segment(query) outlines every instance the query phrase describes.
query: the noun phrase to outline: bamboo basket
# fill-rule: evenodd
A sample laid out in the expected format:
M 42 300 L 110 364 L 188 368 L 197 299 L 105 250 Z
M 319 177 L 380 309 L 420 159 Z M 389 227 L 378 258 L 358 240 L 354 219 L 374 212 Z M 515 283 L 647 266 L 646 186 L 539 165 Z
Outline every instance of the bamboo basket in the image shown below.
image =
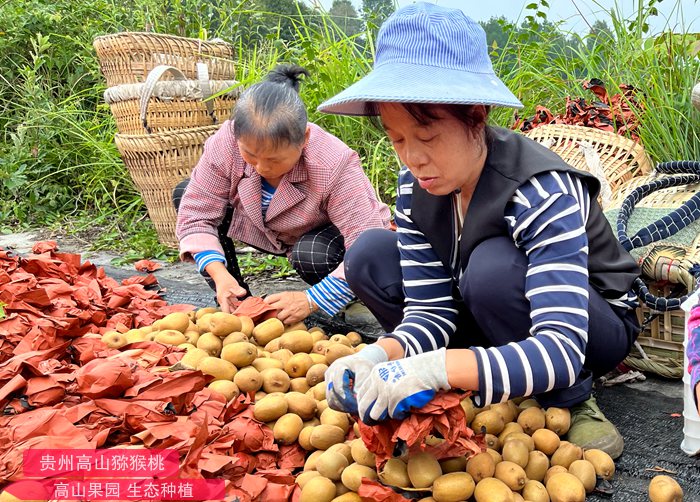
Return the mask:
M 528 137 L 545 145 L 560 156 L 571 166 L 580 170 L 591 172 L 590 156 L 587 160 L 585 149 L 581 148 L 581 144 L 590 145 L 597 155 L 602 168 L 605 180 L 609 186 L 611 194 L 616 194 L 623 183 L 630 179 L 650 173 L 654 168 L 643 147 L 638 143 L 630 139 L 615 133 L 587 127 L 559 124 L 551 124 L 535 128 L 525 133 Z
M 137 135 L 115 134 L 115 142 L 130 175 L 142 196 L 161 243 L 176 248 L 178 243 L 175 233 L 176 221 L 176 214 L 172 201 L 172 192 L 176 185 L 189 175 L 203 153 L 205 142 L 221 125 L 212 125 L 147 135 Z
M 636 257 L 652 295 L 665 297 L 685 295 L 694 289 L 694 278 L 687 271 L 700 261 L 700 222 L 696 221 L 676 234 L 644 248 L 631 250 Z M 685 334 L 686 312 L 680 309 L 656 313 L 643 304 L 637 310 L 637 316 L 643 329 L 638 339 L 641 350 L 637 349 L 627 358 L 626 363 L 636 369 L 653 372 L 669 378 L 681 378 L 684 351 L 683 344 Z M 635 207 L 635 212 L 641 215 L 633 226 L 631 220 L 627 230 L 628 235 L 633 235 L 636 231 L 680 206 L 700 190 L 700 184 L 695 184 L 665 188 L 651 193 L 640 200 Z M 655 173 L 646 177 L 633 179 L 624 184 L 610 206 L 618 209 L 626 196 L 635 189 L 658 178 Z M 643 211 L 655 211 L 645 215 Z
M 93 41 L 102 72 L 109 87 L 131 83 L 141 83 L 146 81 L 148 75 L 156 66 L 163 65 L 173 66 L 181 70 L 189 79 L 197 80 L 196 62 L 205 63 L 209 69 L 210 79 L 215 80 L 233 80 L 235 76 L 233 45 L 222 41 L 207 41 L 164 34 L 137 32 L 122 32 L 96 37 Z
M 213 125 L 229 119 L 240 91 L 235 80 L 214 81 L 209 79 L 207 66 L 199 62 L 200 74 L 198 80 L 190 80 L 176 68 L 165 65 L 156 66 L 149 74 L 145 83 L 131 84 L 123 84 L 108 88 L 104 94 L 104 99 L 109 105 L 115 119 L 118 131 L 122 134 L 138 134 L 173 131 L 186 128 Z M 160 81 L 164 76 L 172 75 L 176 80 Z

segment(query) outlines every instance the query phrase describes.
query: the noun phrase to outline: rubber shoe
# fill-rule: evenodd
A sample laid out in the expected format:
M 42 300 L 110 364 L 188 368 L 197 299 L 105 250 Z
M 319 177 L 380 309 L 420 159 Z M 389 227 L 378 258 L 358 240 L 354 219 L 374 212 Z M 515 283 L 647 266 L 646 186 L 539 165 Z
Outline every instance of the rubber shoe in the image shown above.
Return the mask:
M 572 407 L 571 412 L 571 426 L 566 437 L 568 441 L 586 449 L 599 449 L 605 451 L 613 460 L 618 458 L 622 453 L 624 446 L 624 440 L 616 427 L 607 419 L 599 408 L 594 397 L 590 397 L 589 399 Z

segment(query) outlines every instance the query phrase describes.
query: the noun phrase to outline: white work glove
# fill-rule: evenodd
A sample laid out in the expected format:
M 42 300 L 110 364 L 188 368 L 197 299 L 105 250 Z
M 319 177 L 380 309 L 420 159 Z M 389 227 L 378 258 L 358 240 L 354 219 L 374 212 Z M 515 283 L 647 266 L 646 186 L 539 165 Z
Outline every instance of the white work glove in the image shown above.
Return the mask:
M 325 373 L 325 380 L 327 384 L 326 396 L 329 407 L 338 411 L 344 411 L 356 415 L 358 412 L 356 390 L 357 386 L 366 378 L 372 368 L 377 364 L 388 361 L 388 356 L 382 348 L 376 345 L 369 345 L 355 354 L 340 358 L 332 363 Z
M 439 390 L 450 390 L 446 367 L 446 348 L 437 350 L 406 358 L 387 362 L 373 366 L 368 377 L 358 383 L 357 389 L 359 417 L 366 423 L 371 423 L 389 418 L 400 419 L 406 418 L 412 408 L 418 409 L 427 404 Z

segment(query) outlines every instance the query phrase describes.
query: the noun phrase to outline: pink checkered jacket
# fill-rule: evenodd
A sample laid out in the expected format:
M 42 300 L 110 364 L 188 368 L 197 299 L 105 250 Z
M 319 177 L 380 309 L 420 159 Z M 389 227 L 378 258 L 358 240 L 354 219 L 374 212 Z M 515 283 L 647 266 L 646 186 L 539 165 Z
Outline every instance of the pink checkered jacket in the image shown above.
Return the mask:
M 193 253 L 206 250 L 223 251 L 218 239 L 217 228 L 224 216 L 227 204 L 231 204 L 234 209 L 233 221 L 227 234 L 232 238 L 275 254 L 290 254 L 292 246 L 302 235 L 322 225 L 332 223 L 340 230 L 347 250 L 361 232 L 370 228 L 390 228 L 390 209 L 380 202 L 362 168 L 358 155 L 340 140 L 313 123 L 309 123 L 310 137 L 299 161 L 279 184 L 263 219 L 261 205 L 261 178 L 252 166 L 243 161 L 238 148 L 231 121 L 227 121 L 205 144 L 204 152 L 193 171 L 179 208 L 176 233 L 180 244 L 180 259 L 191 262 Z

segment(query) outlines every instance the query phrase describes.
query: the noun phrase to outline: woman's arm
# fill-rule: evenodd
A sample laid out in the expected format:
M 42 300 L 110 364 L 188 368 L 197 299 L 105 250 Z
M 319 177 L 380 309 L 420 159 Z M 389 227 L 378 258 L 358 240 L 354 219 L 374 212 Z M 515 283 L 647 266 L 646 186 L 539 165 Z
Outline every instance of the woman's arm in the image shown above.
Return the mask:
M 519 342 L 492 348 L 473 347 L 479 370 L 479 406 L 501 401 L 517 396 L 526 396 L 572 385 L 580 372 L 585 359 L 588 328 L 588 242 L 585 226 L 590 201 L 586 187 L 579 178 L 565 173 L 543 173 L 525 183 L 514 195 L 507 207 L 505 216 L 510 228 L 515 244 L 526 253 L 529 262 L 526 274 L 525 294 L 530 303 L 532 325 L 529 337 Z

